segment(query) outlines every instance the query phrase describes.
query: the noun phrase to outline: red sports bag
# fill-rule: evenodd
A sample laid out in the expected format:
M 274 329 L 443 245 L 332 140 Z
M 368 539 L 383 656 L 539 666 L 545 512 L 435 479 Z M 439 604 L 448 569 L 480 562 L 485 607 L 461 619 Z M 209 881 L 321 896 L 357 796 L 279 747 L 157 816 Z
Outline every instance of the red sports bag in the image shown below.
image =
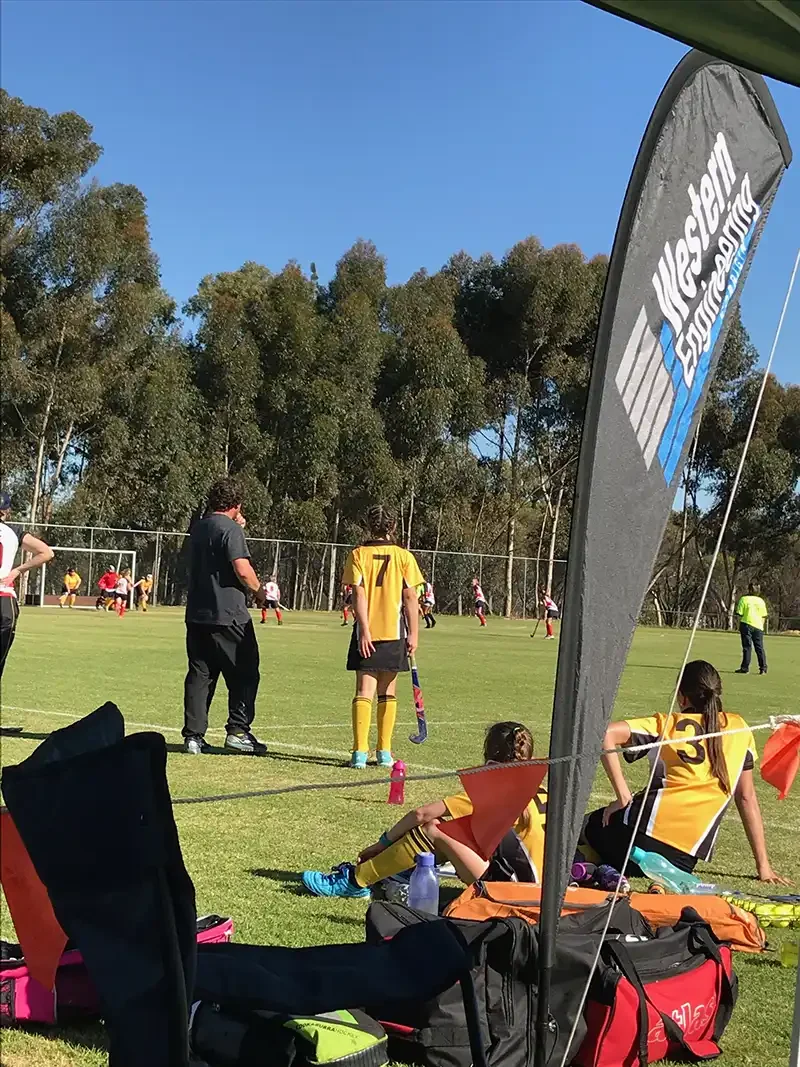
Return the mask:
M 31 976 L 18 945 L 3 941 L 0 945 L 0 1023 L 29 1022 L 50 1025 L 76 1019 L 96 1018 L 101 1014 L 98 998 L 80 952 L 76 949 L 68 949 L 61 957 L 56 975 L 55 990 L 48 990 Z M 231 919 L 212 915 L 197 919 L 197 944 L 228 942 L 232 939 L 233 924 Z
M 695 1062 L 714 1058 L 722 1053 L 718 1041 L 728 1023 L 736 1000 L 737 984 L 732 968 L 730 947 L 716 939 L 710 927 L 687 907 L 674 928 L 661 928 L 654 939 L 638 941 L 625 939 L 607 940 L 602 946 L 601 956 L 584 1013 L 588 1033 L 574 1061 L 575 1067 L 640 1067 L 668 1057 Z

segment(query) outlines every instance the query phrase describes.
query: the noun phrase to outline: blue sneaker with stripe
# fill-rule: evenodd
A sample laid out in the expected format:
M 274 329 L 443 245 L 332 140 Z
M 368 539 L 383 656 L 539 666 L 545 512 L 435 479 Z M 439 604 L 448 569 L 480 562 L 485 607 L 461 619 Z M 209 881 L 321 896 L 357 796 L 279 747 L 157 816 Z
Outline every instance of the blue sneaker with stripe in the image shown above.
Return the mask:
M 328 874 L 317 871 L 305 871 L 302 875 L 302 882 L 305 888 L 313 895 L 323 897 L 363 898 L 371 896 L 370 889 L 358 885 L 355 880 L 353 864 L 345 863 L 333 869 L 332 873 Z

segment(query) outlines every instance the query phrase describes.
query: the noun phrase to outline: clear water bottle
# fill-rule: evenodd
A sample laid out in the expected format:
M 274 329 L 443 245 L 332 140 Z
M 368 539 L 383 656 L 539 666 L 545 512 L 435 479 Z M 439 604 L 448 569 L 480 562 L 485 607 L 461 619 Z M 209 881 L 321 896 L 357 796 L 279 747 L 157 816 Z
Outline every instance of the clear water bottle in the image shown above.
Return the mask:
M 631 853 L 631 858 L 639 867 L 645 875 L 672 892 L 679 894 L 692 894 L 700 882 L 693 874 L 678 869 L 659 853 L 647 852 L 636 846 Z
M 410 908 L 436 916 L 439 909 L 439 882 L 434 868 L 435 858 L 432 853 L 422 853 L 417 855 L 415 868 L 410 880 L 408 894 L 408 904 Z

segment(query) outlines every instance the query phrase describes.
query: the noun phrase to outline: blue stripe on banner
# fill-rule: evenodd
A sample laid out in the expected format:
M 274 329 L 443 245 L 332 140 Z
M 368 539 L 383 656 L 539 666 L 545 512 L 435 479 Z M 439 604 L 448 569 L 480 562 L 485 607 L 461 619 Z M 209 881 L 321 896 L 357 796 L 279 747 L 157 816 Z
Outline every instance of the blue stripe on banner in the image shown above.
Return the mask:
M 661 342 L 664 352 L 672 351 L 674 359 L 669 370 L 677 390 L 670 419 L 661 440 L 658 455 L 666 483 L 670 484 L 674 476 L 691 423 L 694 411 L 701 396 L 708 373 L 713 352 L 730 302 L 734 295 L 743 270 L 750 244 L 755 231 L 757 219 L 751 226 L 733 261 L 726 291 L 717 317 L 711 329 L 708 347 L 699 360 L 691 390 L 685 384 L 681 365 L 674 353 L 674 338 L 671 327 L 666 321 L 662 324 Z

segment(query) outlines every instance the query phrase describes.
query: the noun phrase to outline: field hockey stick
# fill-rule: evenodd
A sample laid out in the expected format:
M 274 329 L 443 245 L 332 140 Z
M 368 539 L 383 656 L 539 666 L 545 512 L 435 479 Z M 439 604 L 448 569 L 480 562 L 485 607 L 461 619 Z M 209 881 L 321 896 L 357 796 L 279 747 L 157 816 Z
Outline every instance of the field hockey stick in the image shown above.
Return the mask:
M 419 683 L 419 677 L 415 658 L 413 653 L 410 658 L 412 681 L 413 696 L 417 720 L 418 732 L 409 736 L 409 740 L 415 744 L 422 744 L 427 738 L 427 726 L 423 695 Z
M 535 638 L 538 630 L 538 627 L 541 621 L 539 617 L 537 616 L 534 630 L 532 634 L 531 633 L 531 638 Z

